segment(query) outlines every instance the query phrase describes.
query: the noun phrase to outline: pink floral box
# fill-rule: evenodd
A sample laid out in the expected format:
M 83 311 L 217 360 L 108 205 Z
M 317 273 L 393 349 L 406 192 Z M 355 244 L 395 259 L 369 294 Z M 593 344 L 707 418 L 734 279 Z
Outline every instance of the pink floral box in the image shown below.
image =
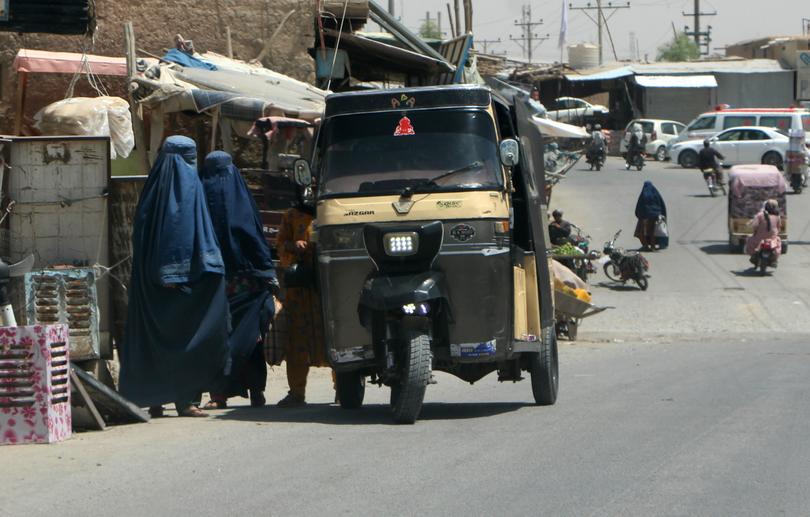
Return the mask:
M 70 438 L 72 430 L 70 396 L 68 327 L 64 325 L 38 325 L 19 327 L 0 327 L 0 445 L 28 443 L 48 443 L 60 441 Z

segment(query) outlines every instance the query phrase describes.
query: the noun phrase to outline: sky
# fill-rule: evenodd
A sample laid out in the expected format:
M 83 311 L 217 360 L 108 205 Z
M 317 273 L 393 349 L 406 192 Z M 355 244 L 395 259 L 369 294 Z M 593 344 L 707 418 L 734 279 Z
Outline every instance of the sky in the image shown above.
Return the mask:
M 739 41 L 773 35 L 793 35 L 802 33 L 802 18 L 810 19 L 810 0 L 701 0 L 701 11 L 717 11 L 717 16 L 702 17 L 701 26 L 712 25 L 712 50 L 724 54 L 723 47 Z M 534 52 L 533 61 L 544 62 L 560 61 L 560 50 L 558 44 L 563 0 L 473 0 L 475 40 L 494 40 L 501 39 L 501 43 L 487 45 L 490 52 L 505 52 L 511 57 L 524 57 L 518 44 L 509 40 L 509 36 L 521 37 L 521 29 L 513 25 L 520 18 L 522 6 L 531 4 L 533 21 L 543 20 L 543 25 L 536 27 L 535 32 L 542 36 L 549 35 L 549 39 L 539 44 Z M 673 39 L 673 22 L 677 31 L 682 31 L 685 25 L 692 26 L 693 18 L 683 16 L 682 12 L 693 13 L 694 0 L 630 0 L 630 9 L 618 9 L 608 23 L 619 59 L 630 59 L 631 33 L 637 38 L 640 58 L 655 59 L 658 47 Z M 437 11 L 441 11 L 443 30 L 449 34 L 446 0 L 395 0 L 395 13 L 409 28 L 418 29 L 428 10 L 434 19 Z M 569 44 L 584 42 L 596 43 L 597 27 L 582 11 L 570 10 L 569 15 L 567 40 Z M 605 62 L 612 60 L 613 55 L 606 33 L 605 38 Z M 576 6 L 595 5 L 595 0 L 564 0 Z M 383 7 L 388 5 L 388 0 L 377 0 Z M 626 0 L 616 0 L 614 4 L 626 4 Z M 603 8 L 609 1 L 603 0 Z

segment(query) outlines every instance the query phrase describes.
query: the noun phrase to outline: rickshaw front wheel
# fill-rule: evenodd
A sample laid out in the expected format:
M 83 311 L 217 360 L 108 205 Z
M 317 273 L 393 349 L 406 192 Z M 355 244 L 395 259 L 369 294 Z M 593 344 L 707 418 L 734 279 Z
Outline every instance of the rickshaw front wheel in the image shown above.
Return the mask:
M 398 383 L 391 387 L 391 405 L 394 421 L 399 424 L 413 424 L 419 415 L 424 399 L 426 388 L 431 376 L 432 360 L 429 336 L 423 331 L 419 330 L 407 330 L 404 341 L 404 349 L 402 355 L 404 362 L 401 368 L 401 377 Z
M 549 339 L 543 341 L 541 345 L 541 349 L 539 353 L 530 353 L 530 360 L 529 369 L 534 400 L 537 405 L 551 405 L 555 404 L 557 396 L 559 384 L 559 375 L 556 333 L 551 331 Z
M 351 372 L 336 373 L 336 390 L 339 403 L 342 409 L 357 409 L 361 407 L 364 399 L 365 387 L 365 376 L 360 372 L 355 371 Z

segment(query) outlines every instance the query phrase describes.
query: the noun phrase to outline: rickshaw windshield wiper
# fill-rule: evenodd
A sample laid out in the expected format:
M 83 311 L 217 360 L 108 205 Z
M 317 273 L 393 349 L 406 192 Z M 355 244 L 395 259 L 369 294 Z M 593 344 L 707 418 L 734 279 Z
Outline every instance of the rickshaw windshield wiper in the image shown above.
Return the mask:
M 431 185 L 437 186 L 436 181 L 440 180 L 458 173 L 481 169 L 484 165 L 483 161 L 477 160 L 462 167 L 445 172 L 432 178 L 423 180 L 404 189 L 402 193 L 402 196 L 408 197 L 414 190 Z

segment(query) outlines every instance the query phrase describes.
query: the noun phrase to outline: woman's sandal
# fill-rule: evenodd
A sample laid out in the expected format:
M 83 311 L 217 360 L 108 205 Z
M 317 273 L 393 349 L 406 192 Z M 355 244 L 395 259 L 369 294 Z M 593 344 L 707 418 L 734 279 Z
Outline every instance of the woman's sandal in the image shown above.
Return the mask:
M 214 410 L 227 409 L 227 401 L 211 400 L 205 404 L 202 409 L 207 410 Z
M 189 405 L 188 407 L 181 409 L 177 410 L 179 417 L 206 417 L 209 415 L 200 409 L 193 405 Z

